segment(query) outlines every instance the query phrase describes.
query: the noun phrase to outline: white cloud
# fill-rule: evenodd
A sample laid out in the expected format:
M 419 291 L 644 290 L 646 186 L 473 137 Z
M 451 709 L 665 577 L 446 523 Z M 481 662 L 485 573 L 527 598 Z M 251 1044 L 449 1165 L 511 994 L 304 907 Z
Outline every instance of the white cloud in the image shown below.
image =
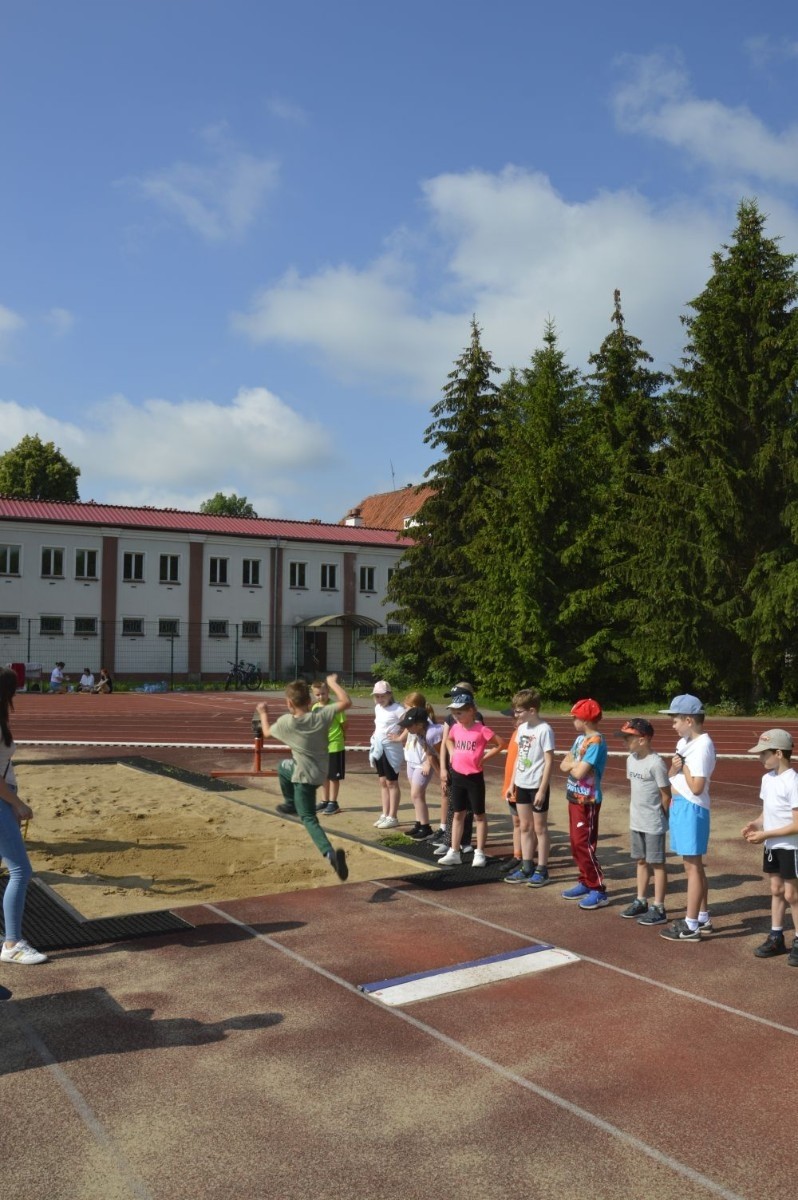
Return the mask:
M 702 100 L 692 94 L 688 77 L 677 55 L 652 55 L 643 57 L 628 57 L 621 61 L 627 70 L 627 80 L 615 91 L 614 106 L 617 121 L 622 131 L 647 134 L 689 154 L 696 162 L 719 172 L 733 173 L 775 184 L 798 184 L 798 126 L 791 125 L 778 134 L 773 132 L 745 106 L 728 107 L 715 100 Z
M 321 425 L 303 418 L 265 388 L 242 388 L 228 405 L 205 400 L 189 400 L 178 403 L 152 398 L 138 407 L 119 394 L 87 412 L 85 424 L 62 422 L 37 409 L 27 409 L 14 402 L 0 400 L 0 453 L 16 444 L 26 434 L 38 433 L 44 441 L 53 441 L 81 471 L 80 497 L 108 502 L 194 509 L 217 490 L 245 495 L 261 515 L 279 515 L 287 499 L 300 490 L 307 470 L 328 464 L 333 454 L 330 437 Z
M 409 383 L 425 401 L 438 394 L 453 361 L 467 343 L 472 313 L 484 329 L 483 341 L 500 366 L 523 365 L 540 342 L 545 321 L 551 315 L 574 365 L 584 365 L 609 330 L 613 290 L 620 287 L 629 328 L 644 339 L 651 353 L 668 363 L 674 361 L 683 345 L 679 315 L 710 273 L 710 255 L 728 231 L 725 212 L 722 219 L 682 201 L 660 209 L 633 191 L 603 192 L 584 203 L 570 203 L 557 193 L 546 176 L 510 167 L 499 173 L 477 172 L 441 175 L 423 185 L 428 222 L 426 248 L 409 239 L 395 238 L 392 253 L 361 269 L 341 264 L 304 277 L 293 271 L 255 296 L 249 313 L 234 315 L 233 326 L 256 342 L 279 342 L 312 348 L 341 379 L 381 380 L 389 387 Z M 446 275 L 433 303 L 423 294 L 418 279 L 432 242 L 431 253 L 447 254 Z M 419 256 L 419 272 L 413 270 L 411 253 Z
M 744 43 L 744 48 L 753 66 L 759 69 L 766 69 L 775 61 L 793 60 L 798 57 L 798 41 L 791 41 L 785 37 L 778 39 L 768 35 L 759 35 L 747 39 Z
M 276 188 L 279 174 L 278 164 L 273 159 L 256 157 L 239 149 L 229 137 L 224 122 L 206 128 L 201 134 L 210 160 L 202 165 L 180 161 L 167 168 L 133 180 L 140 192 L 186 224 L 191 230 L 210 243 L 241 238 L 254 223 L 268 194 Z
M 75 319 L 73 313 L 66 309 L 61 307 L 52 307 L 46 315 L 46 320 L 53 332 L 55 336 L 59 338 L 67 335 L 73 327 Z
M 4 361 L 10 350 L 11 344 L 15 335 L 25 328 L 26 322 L 22 317 L 7 307 L 0 305 L 0 361 Z
M 300 106 L 284 98 L 274 96 L 267 101 L 267 109 L 271 115 L 283 121 L 299 125 L 307 125 L 307 114 Z

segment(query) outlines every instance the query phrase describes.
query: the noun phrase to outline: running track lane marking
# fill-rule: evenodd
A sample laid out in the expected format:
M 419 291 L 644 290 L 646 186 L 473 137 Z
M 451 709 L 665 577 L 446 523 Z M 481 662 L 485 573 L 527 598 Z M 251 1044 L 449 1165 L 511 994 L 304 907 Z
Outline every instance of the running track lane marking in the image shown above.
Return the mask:
M 757 1015 L 690 992 L 629 970 L 608 962 L 591 957 L 580 952 L 579 957 L 581 961 L 589 963 L 670 993 L 787 1034 L 798 1038 L 798 1029 L 778 1023 Z M 409 892 L 398 889 L 392 889 L 398 897 L 414 901 L 510 935 L 537 945 L 544 945 L 548 944 L 525 933 L 458 910 Z M 390 887 L 383 881 L 370 881 L 369 882 L 380 888 Z
M 434 1039 L 480 1066 L 565 1111 L 708 1191 L 726 1200 L 747 1200 L 741 1195 L 733 1191 L 587 1110 L 513 1072 L 400 1009 L 387 1007 L 379 1001 L 362 992 L 354 985 L 213 905 L 206 903 L 205 908 L 307 969 L 312 971 L 376 1008 L 382 1013 L 399 1020 Z
M 121 1152 L 112 1136 L 99 1119 L 80 1091 L 60 1065 L 44 1041 L 27 1021 L 22 1018 L 16 1010 L 13 999 L 4 1006 L 4 1011 L 10 1015 L 20 1029 L 25 1039 L 41 1060 L 46 1069 L 66 1096 L 96 1144 L 109 1155 L 118 1173 L 136 1200 L 154 1200 L 153 1195 L 142 1181 L 137 1177 Z

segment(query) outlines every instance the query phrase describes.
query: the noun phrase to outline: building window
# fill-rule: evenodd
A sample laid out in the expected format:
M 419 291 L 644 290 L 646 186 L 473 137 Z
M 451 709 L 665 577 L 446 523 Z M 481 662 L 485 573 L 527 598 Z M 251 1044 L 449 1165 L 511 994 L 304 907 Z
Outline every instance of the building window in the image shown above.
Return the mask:
M 180 624 L 179 619 L 171 618 L 165 619 L 161 618 L 158 623 L 158 637 L 178 637 L 180 632 L 179 628 Z
M 144 631 L 143 627 L 144 623 L 142 618 L 128 618 L 122 618 L 122 636 L 127 637 L 138 637 L 143 636 Z
M 242 621 L 242 638 L 261 638 L 261 621 Z
M 389 621 L 387 623 L 387 633 L 390 635 L 403 635 L 406 631 L 406 627 L 402 624 L 395 621 Z
M 337 564 L 321 564 L 321 590 L 337 590 Z
M 374 581 L 375 577 L 375 567 L 369 567 L 361 566 L 359 575 L 360 583 L 359 589 L 361 593 L 366 592 L 375 592 L 375 587 Z
M 42 616 L 40 619 L 40 635 L 57 636 L 63 635 L 63 616 Z
M 74 622 L 74 631 L 76 636 L 97 636 L 97 618 L 93 617 L 75 617 Z
M 0 575 L 11 575 L 18 576 L 20 573 L 20 553 L 21 549 L 20 545 L 4 544 L 0 546 Z
M 97 580 L 97 551 L 88 549 L 77 549 L 75 552 L 75 578 Z
M 244 559 L 242 580 L 243 586 L 256 587 L 260 587 L 260 574 L 261 560 L 253 559 Z
M 62 548 L 43 547 L 41 553 L 41 576 L 44 578 L 63 578 L 63 568 L 64 552 Z
M 228 558 L 210 557 L 209 583 L 213 585 L 227 585 L 228 581 Z
M 179 583 L 179 555 L 160 554 L 159 571 L 159 581 L 162 583 Z
M 289 587 L 293 589 L 302 589 L 306 588 L 306 572 L 307 564 L 303 562 L 289 562 Z
M 136 552 L 125 552 L 123 556 L 123 582 L 140 582 L 144 580 L 144 554 Z
M 19 615 L 0 615 L 0 635 L 20 634 L 20 619 Z
M 210 620 L 208 626 L 208 635 L 212 638 L 227 638 L 229 635 L 229 624 L 227 620 Z
M 397 568 L 393 567 L 389 567 L 387 570 L 387 581 L 390 585 L 391 580 L 396 572 Z

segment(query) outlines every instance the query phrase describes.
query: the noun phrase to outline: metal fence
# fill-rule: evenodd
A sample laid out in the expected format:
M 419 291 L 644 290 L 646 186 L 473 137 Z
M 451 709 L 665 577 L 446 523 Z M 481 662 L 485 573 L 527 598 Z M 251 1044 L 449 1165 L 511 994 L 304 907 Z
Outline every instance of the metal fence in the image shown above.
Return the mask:
M 372 680 L 372 667 L 378 658 L 378 637 L 387 630 L 334 627 L 313 630 L 304 626 L 239 624 L 212 622 L 201 623 L 150 621 L 97 622 L 92 634 L 66 630 L 57 634 L 42 632 L 40 618 L 22 619 L 16 631 L 0 632 L 0 662 L 25 665 L 28 683 L 40 673 L 46 685 L 55 662 L 64 662 L 67 676 L 78 678 L 86 666 L 96 675 L 104 665 L 116 680 L 166 682 L 170 686 L 182 682 L 214 682 L 224 680 L 233 664 L 243 661 L 256 667 L 266 681 L 316 677 L 334 671 L 350 682 Z

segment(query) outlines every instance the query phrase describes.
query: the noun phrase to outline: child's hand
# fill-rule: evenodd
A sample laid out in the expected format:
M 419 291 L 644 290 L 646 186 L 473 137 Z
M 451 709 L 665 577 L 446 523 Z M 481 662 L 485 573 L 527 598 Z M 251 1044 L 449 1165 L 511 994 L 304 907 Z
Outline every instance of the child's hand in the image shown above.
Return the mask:
M 421 771 L 423 775 L 427 776 L 431 773 L 432 769 L 432 761 L 428 758 L 421 767 Z
M 745 834 L 746 840 L 751 844 L 761 844 L 766 840 L 766 836 L 763 830 L 755 829 L 751 829 L 751 831 Z
M 268 715 L 268 710 L 267 705 L 265 701 L 260 701 L 256 707 L 256 711 L 262 715 Z
M 326 682 L 330 686 L 337 685 L 338 681 L 338 673 L 332 673 L 327 676 Z
M 32 810 L 24 801 L 17 799 L 13 807 L 16 816 L 19 822 L 27 821 L 33 818 L 33 814 Z

